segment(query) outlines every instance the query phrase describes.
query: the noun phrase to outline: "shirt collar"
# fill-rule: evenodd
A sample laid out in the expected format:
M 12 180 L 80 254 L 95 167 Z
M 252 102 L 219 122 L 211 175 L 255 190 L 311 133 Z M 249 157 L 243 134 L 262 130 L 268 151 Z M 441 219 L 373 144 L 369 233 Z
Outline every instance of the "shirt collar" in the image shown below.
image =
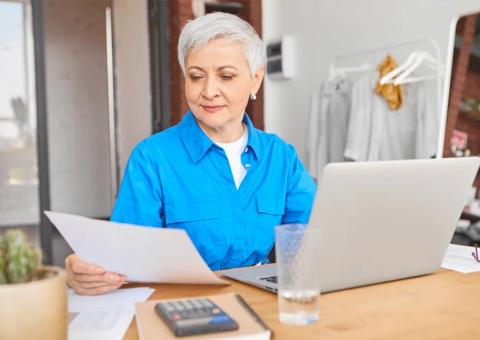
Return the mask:
M 214 144 L 212 140 L 202 131 L 190 110 L 182 119 L 179 125 L 180 135 L 189 154 L 194 163 L 196 163 L 202 159 L 206 153 Z M 247 114 L 244 114 L 243 123 L 247 124 L 248 132 L 248 139 L 247 146 L 251 148 L 258 159 L 260 156 L 260 144 L 259 131 L 254 126 Z
M 248 139 L 247 146 L 251 148 L 253 151 L 257 159 L 260 158 L 261 152 L 260 133 L 253 125 L 247 113 L 244 113 L 243 123 L 245 123 L 248 129 Z
M 323 91 L 324 95 L 331 95 L 335 93 L 347 94 L 349 93 L 352 86 L 350 79 L 338 77 L 326 82 L 323 85 Z
M 190 156 L 194 163 L 197 163 L 205 154 L 210 148 L 214 144 L 200 128 L 191 111 L 189 111 L 182 119 L 179 125 L 180 135 L 187 150 Z

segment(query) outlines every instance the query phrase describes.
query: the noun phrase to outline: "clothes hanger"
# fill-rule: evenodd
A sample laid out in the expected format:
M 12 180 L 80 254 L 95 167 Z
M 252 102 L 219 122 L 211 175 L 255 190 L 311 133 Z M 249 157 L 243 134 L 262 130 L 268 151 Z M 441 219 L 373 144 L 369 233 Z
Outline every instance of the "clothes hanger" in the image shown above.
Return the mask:
M 438 72 L 438 71 L 443 69 L 443 66 L 436 60 L 432 57 L 430 53 L 426 52 L 420 52 L 416 57 L 414 62 L 406 69 L 399 75 L 394 79 L 393 84 L 396 85 L 432 79 L 436 79 L 438 76 L 438 74 L 432 75 L 431 74 L 422 76 L 412 77 L 408 78 L 408 76 L 422 65 L 424 65 L 433 70 Z
M 362 64 L 362 65 L 354 67 L 348 67 L 336 68 L 334 63 L 331 64 L 329 70 L 329 75 L 327 79 L 330 81 L 338 77 L 340 77 L 345 78 L 347 73 L 363 72 L 368 71 L 373 69 L 373 67 L 370 63 L 366 62 Z
M 392 84 L 397 85 L 425 80 L 438 79 L 438 74 L 433 75 L 429 75 L 414 77 L 407 78 L 413 71 L 422 65 L 424 65 L 435 71 L 440 71 L 444 68 L 439 62 L 432 57 L 430 53 L 423 51 L 413 51 L 409 56 L 406 61 L 380 79 L 380 84 L 394 83 Z
M 415 61 L 417 57 L 420 52 L 416 51 L 415 51 L 411 53 L 410 54 L 404 62 L 393 70 L 388 73 L 380 79 L 380 84 L 383 85 L 388 84 L 386 83 L 391 83 L 396 76 L 406 69 Z

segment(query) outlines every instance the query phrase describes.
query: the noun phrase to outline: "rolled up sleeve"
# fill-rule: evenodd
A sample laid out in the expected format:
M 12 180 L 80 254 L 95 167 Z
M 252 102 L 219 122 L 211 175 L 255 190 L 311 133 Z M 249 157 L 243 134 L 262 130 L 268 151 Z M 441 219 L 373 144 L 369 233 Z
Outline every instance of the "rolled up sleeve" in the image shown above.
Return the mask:
M 291 148 L 292 154 L 291 170 L 289 174 L 287 189 L 285 214 L 282 219 L 282 224 L 291 223 L 308 223 L 310 216 L 316 191 L 316 185 L 312 178 L 306 170 L 297 155 L 292 146 Z

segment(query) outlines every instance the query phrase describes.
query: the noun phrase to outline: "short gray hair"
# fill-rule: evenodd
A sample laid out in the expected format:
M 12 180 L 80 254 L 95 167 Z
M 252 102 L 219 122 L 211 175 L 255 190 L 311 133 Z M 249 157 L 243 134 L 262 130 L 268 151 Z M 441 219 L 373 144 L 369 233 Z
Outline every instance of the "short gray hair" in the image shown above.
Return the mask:
M 228 13 L 214 12 L 197 18 L 188 22 L 183 28 L 180 34 L 178 45 L 178 61 L 183 72 L 185 75 L 185 63 L 186 57 L 191 51 L 204 45 L 217 38 L 225 38 L 229 40 L 239 42 L 243 44 L 247 61 L 252 75 L 253 76 L 260 66 L 265 65 L 265 49 L 262 41 L 252 26 L 248 23 L 237 16 Z

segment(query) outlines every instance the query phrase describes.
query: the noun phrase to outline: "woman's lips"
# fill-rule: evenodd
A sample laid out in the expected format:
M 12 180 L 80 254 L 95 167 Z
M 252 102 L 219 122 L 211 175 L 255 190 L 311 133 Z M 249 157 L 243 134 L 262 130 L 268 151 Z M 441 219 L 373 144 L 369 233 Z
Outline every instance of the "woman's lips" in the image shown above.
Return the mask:
M 225 107 L 224 105 L 207 106 L 203 106 L 202 104 L 202 107 L 206 112 L 213 113 L 217 112 Z

